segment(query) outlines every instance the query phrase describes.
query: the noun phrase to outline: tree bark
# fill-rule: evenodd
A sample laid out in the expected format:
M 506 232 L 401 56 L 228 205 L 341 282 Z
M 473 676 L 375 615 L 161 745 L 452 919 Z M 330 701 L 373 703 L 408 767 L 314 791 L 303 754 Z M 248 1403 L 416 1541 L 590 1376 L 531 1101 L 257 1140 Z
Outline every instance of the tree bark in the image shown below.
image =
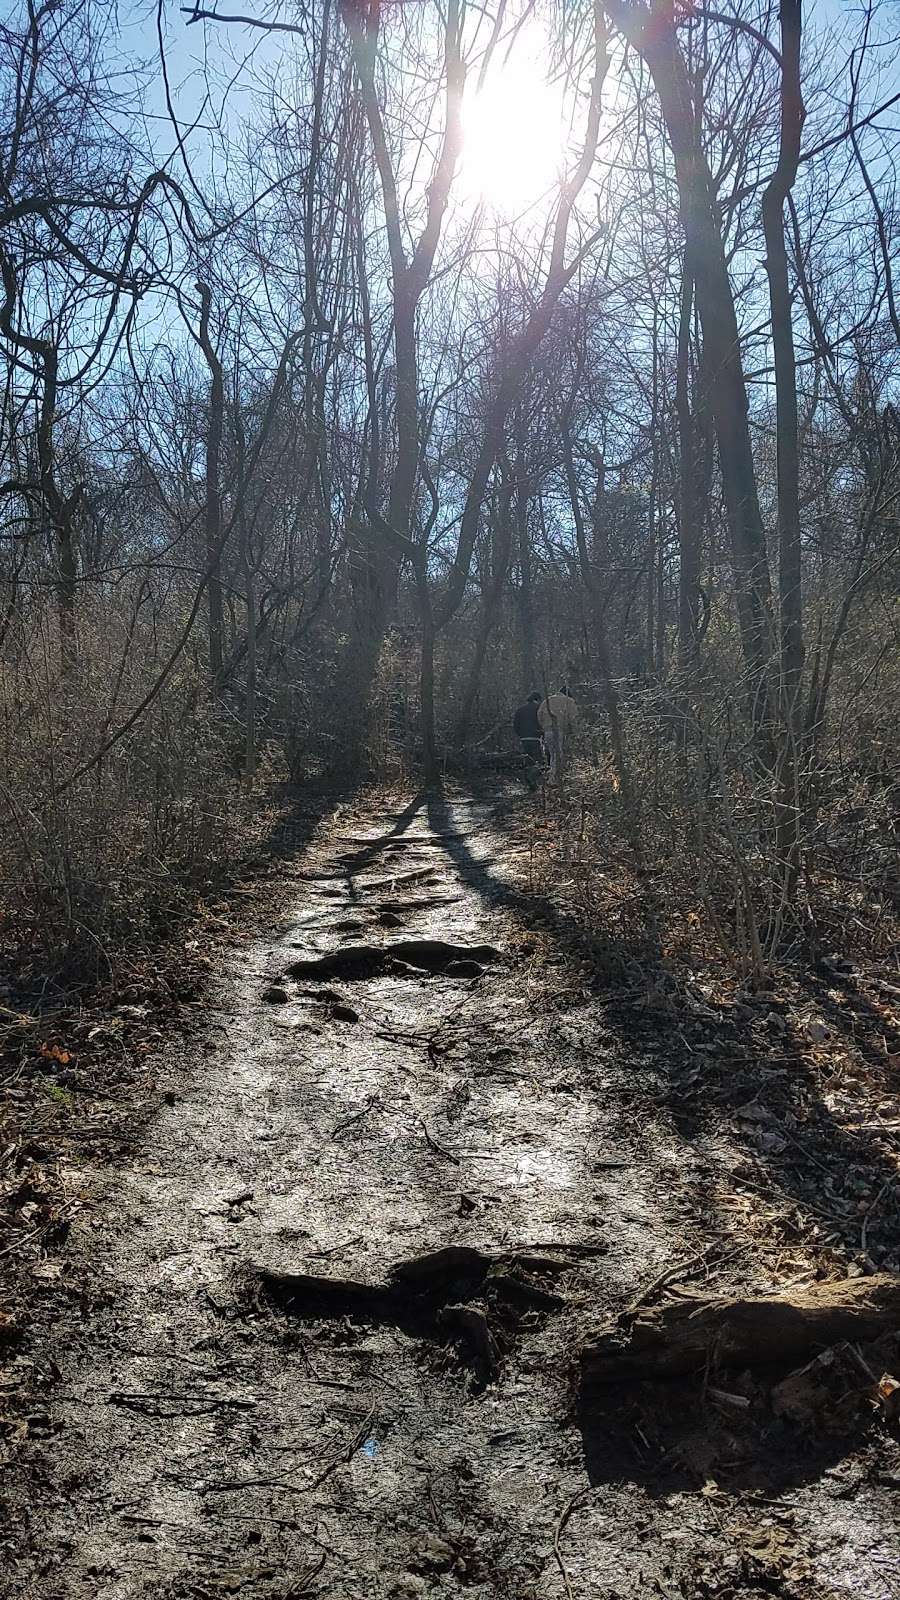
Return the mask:
M 436 631 L 427 576 L 426 559 L 423 553 L 416 564 L 416 590 L 421 633 L 420 674 L 420 728 L 422 743 L 423 776 L 427 784 L 436 784 L 439 778 L 435 731 L 434 686 L 434 662 Z
M 606 626 L 605 610 L 588 548 L 586 529 L 576 477 L 568 417 L 564 416 L 560 423 L 565 471 L 575 529 L 581 574 L 590 599 L 594 628 L 594 646 L 600 673 L 602 701 L 608 720 L 614 771 L 622 805 L 626 835 L 632 848 L 639 870 L 643 870 L 644 856 L 639 817 L 639 804 L 633 788 L 626 750 L 619 698 L 613 678 Z
M 256 769 L 256 705 L 257 683 L 257 621 L 256 574 L 248 550 L 245 557 L 245 570 L 247 613 L 246 717 L 245 726 L 245 776 L 248 786 L 252 784 Z
M 657 92 L 674 160 L 686 245 L 695 273 L 695 290 L 712 384 L 712 407 L 729 526 L 738 616 L 756 721 L 764 720 L 768 712 L 767 676 L 772 648 L 771 588 L 768 559 L 748 422 L 748 401 L 741 354 L 740 336 L 711 169 L 696 127 L 690 78 L 676 38 L 674 0 L 655 0 L 649 10 L 628 0 L 603 0 L 609 18 L 645 61 Z
M 550 326 L 553 315 L 572 272 L 565 261 L 569 225 L 576 204 L 593 167 L 599 137 L 602 103 L 602 91 L 609 65 L 608 40 L 600 0 L 594 0 L 594 40 L 595 62 L 584 147 L 572 176 L 563 184 L 554 227 L 547 277 L 542 294 L 509 349 L 486 419 L 482 442 L 468 487 L 461 517 L 459 540 L 448 580 L 436 611 L 437 626 L 444 627 L 452 619 L 465 594 L 484 496 L 502 443 L 508 416 L 530 365 Z
M 222 521 L 220 486 L 220 461 L 224 419 L 224 378 L 222 365 L 210 336 L 211 291 L 207 283 L 199 281 L 196 286 L 200 296 L 201 310 L 197 337 L 207 363 L 210 375 L 209 414 L 205 461 L 205 501 L 204 530 L 209 575 L 207 581 L 209 620 L 209 660 L 211 685 L 214 694 L 221 683 L 223 668 L 223 611 L 220 556 Z
M 458 723 L 458 738 L 461 746 L 467 741 L 488 644 L 496 623 L 508 574 L 512 541 L 512 518 L 511 514 L 512 482 L 507 474 L 500 497 L 494 527 L 491 571 L 484 585 L 474 651 Z
M 404 244 L 397 182 L 375 81 L 375 61 L 381 9 L 376 2 L 366 11 L 352 0 L 343 0 L 342 13 L 349 36 L 380 181 L 392 277 L 396 448 L 385 520 L 370 503 L 365 534 L 370 547 L 366 564 L 371 593 L 364 614 L 363 668 L 373 677 L 381 644 L 395 608 L 399 574 L 404 557 L 414 560 L 423 626 L 423 657 L 421 665 L 422 712 L 426 770 L 435 766 L 433 704 L 434 621 L 429 600 L 427 624 L 420 591 L 419 556 L 427 564 L 427 552 L 418 551 L 413 534 L 413 510 L 420 451 L 416 318 L 420 301 L 429 285 L 462 141 L 461 110 L 466 68 L 461 55 L 461 0 L 448 0 L 444 37 L 445 110 L 441 148 L 428 189 L 427 213 L 422 231 L 409 257 Z
M 621 1326 L 598 1333 L 581 1351 L 581 1376 L 584 1385 L 614 1382 L 626 1378 L 674 1377 L 703 1372 L 710 1361 L 722 1366 L 789 1365 L 843 1340 L 873 1339 L 896 1328 L 900 1319 L 900 1277 L 886 1274 L 820 1284 L 779 1295 L 756 1298 L 733 1297 L 682 1300 L 642 1314 L 628 1333 Z
M 690 393 L 690 339 L 693 304 L 693 274 L 686 251 L 683 268 L 677 347 L 676 382 L 676 409 L 679 434 L 678 510 L 678 532 L 680 557 L 678 611 L 679 666 L 686 675 L 696 674 L 700 664 L 699 628 L 700 612 L 700 564 L 697 483 L 696 432 Z
M 23 350 L 40 362 L 42 377 L 41 400 L 36 439 L 41 497 L 41 519 L 52 548 L 56 571 L 56 595 L 60 642 L 60 664 L 64 675 L 69 676 L 77 663 L 77 643 L 75 625 L 75 607 L 77 583 L 77 568 L 72 517 L 81 491 L 78 486 L 68 498 L 61 491 L 56 477 L 55 422 L 58 391 L 59 359 L 57 348 L 51 340 L 33 337 L 12 323 L 18 297 L 18 278 L 13 261 L 0 248 L 0 273 L 3 281 L 4 295 L 0 311 L 0 330 L 15 348 Z
M 804 111 L 801 94 L 800 63 L 803 0 L 780 0 L 781 60 L 780 146 L 777 167 L 763 195 L 762 216 L 766 248 L 766 269 L 770 300 L 775 373 L 780 634 L 780 700 L 782 743 L 779 759 L 776 846 L 788 900 L 793 898 L 799 869 L 800 819 L 797 773 L 801 731 L 798 712 L 804 660 L 802 597 L 798 416 L 795 354 L 784 211 L 797 175 Z
M 518 603 L 521 637 L 522 677 L 521 691 L 525 694 L 533 691 L 538 681 L 538 655 L 532 567 L 532 554 L 528 531 L 528 496 L 524 481 L 524 474 L 520 465 L 516 496 L 516 534 L 519 570 Z

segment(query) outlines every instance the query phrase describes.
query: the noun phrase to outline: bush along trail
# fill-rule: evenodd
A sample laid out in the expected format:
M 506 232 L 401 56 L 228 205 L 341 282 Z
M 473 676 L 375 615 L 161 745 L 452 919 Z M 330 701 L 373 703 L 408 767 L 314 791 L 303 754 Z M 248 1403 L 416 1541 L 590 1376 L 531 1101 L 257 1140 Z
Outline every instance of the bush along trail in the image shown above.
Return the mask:
M 341 808 L 312 845 L 280 864 L 292 909 L 276 934 L 222 957 L 194 1033 L 163 1048 L 152 1116 L 117 1172 L 85 1171 L 68 1236 L 48 1238 L 40 1266 L 57 1281 L 53 1320 L 15 1331 L 7 1367 L 39 1375 L 42 1401 L 10 1427 L 2 1590 L 9 1600 L 284 1600 L 305 1595 L 377 1600 L 419 1596 L 561 1600 L 622 1596 L 797 1596 L 889 1600 L 898 1595 L 900 1288 L 874 1209 L 864 1266 L 840 1242 L 822 1246 L 837 1181 L 821 1142 L 803 1194 L 752 1131 L 772 1134 L 766 1074 L 716 1035 L 703 1054 L 684 1017 L 661 1020 L 634 1000 L 634 976 L 599 984 L 565 927 L 529 887 L 521 841 L 491 799 L 422 795 Z M 696 1095 L 727 1073 L 731 1089 L 699 1114 Z M 892 1172 L 878 1170 L 884 1216 L 893 1215 Z

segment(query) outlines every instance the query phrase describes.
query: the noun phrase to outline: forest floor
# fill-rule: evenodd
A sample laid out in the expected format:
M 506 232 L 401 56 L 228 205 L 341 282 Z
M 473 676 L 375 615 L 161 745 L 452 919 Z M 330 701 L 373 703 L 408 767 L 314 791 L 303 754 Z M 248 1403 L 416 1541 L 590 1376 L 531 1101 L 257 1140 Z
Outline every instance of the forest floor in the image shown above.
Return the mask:
M 304 1595 L 379 1600 L 418 1596 L 560 1600 L 639 1595 L 897 1598 L 900 1442 L 872 1404 L 861 1351 L 842 1349 L 799 1407 L 772 1402 L 784 1370 L 704 1375 L 665 1383 L 635 1378 L 591 1394 L 578 1388 L 578 1349 L 591 1328 L 675 1289 L 764 1291 L 896 1264 L 897 1112 L 871 1074 L 822 1065 L 798 1047 L 792 1012 L 773 998 L 725 1018 L 695 997 L 677 1006 L 631 968 L 600 986 L 560 910 L 534 889 L 523 832 L 525 796 L 367 796 L 337 809 L 305 845 L 281 851 L 239 918 L 208 932 L 206 991 L 175 1035 L 126 1001 L 84 1048 L 145 1028 L 140 1073 L 125 1076 L 113 1109 L 76 1074 L 78 1046 L 59 1037 L 57 1101 L 71 1142 L 22 1145 L 31 1188 L 12 1195 L 19 1226 L 40 1236 L 30 1271 L 41 1301 L 9 1312 L 6 1427 L 10 1456 L 0 1557 L 7 1600 L 287 1600 Z

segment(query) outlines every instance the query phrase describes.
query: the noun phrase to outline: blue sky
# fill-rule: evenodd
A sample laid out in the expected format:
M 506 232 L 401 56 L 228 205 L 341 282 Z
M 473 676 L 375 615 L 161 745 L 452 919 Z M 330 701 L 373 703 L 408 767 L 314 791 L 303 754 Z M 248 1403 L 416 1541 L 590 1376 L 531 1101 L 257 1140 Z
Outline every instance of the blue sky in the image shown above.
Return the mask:
M 241 63 L 275 64 L 290 46 L 289 38 L 231 25 L 212 26 L 192 25 L 180 9 L 180 0 L 164 0 L 164 26 L 169 74 L 180 117 L 192 118 L 202 101 L 206 66 L 218 88 L 215 105 L 220 106 L 223 88 L 238 73 L 238 81 L 227 90 L 231 126 L 251 108 L 248 74 L 240 72 Z M 153 79 L 145 105 L 152 129 L 154 120 L 164 148 L 172 137 L 166 128 L 165 106 L 157 69 L 156 0 L 126 0 L 120 8 L 120 52 L 124 58 L 145 58 L 151 66 Z M 855 0 L 808 0 L 804 8 L 808 59 L 815 35 L 822 27 L 831 30 L 836 41 L 848 51 L 859 30 L 862 8 Z M 878 31 L 886 42 L 878 57 L 881 64 L 883 96 L 889 94 L 894 83 L 900 84 L 897 64 L 898 47 L 886 41 L 900 38 L 900 3 L 896 0 L 883 0 Z M 274 12 L 267 0 L 241 0 L 240 6 L 219 0 L 221 10 L 263 16 Z M 284 7 L 280 15 L 290 20 L 290 7 Z

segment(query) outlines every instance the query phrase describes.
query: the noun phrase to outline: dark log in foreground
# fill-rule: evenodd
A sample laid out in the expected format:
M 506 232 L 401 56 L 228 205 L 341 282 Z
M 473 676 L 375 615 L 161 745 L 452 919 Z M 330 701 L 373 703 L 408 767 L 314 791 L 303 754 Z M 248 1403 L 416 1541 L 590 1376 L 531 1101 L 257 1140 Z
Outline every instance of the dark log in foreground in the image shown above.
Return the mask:
M 812 1285 L 780 1295 L 756 1298 L 695 1299 L 669 1304 L 644 1314 L 629 1328 L 605 1329 L 584 1345 L 581 1355 L 581 1374 L 584 1385 L 607 1383 L 625 1377 L 635 1379 L 684 1375 L 703 1370 L 706 1365 L 735 1367 L 790 1364 L 844 1340 L 868 1340 L 900 1329 L 900 1276 L 882 1275 Z

